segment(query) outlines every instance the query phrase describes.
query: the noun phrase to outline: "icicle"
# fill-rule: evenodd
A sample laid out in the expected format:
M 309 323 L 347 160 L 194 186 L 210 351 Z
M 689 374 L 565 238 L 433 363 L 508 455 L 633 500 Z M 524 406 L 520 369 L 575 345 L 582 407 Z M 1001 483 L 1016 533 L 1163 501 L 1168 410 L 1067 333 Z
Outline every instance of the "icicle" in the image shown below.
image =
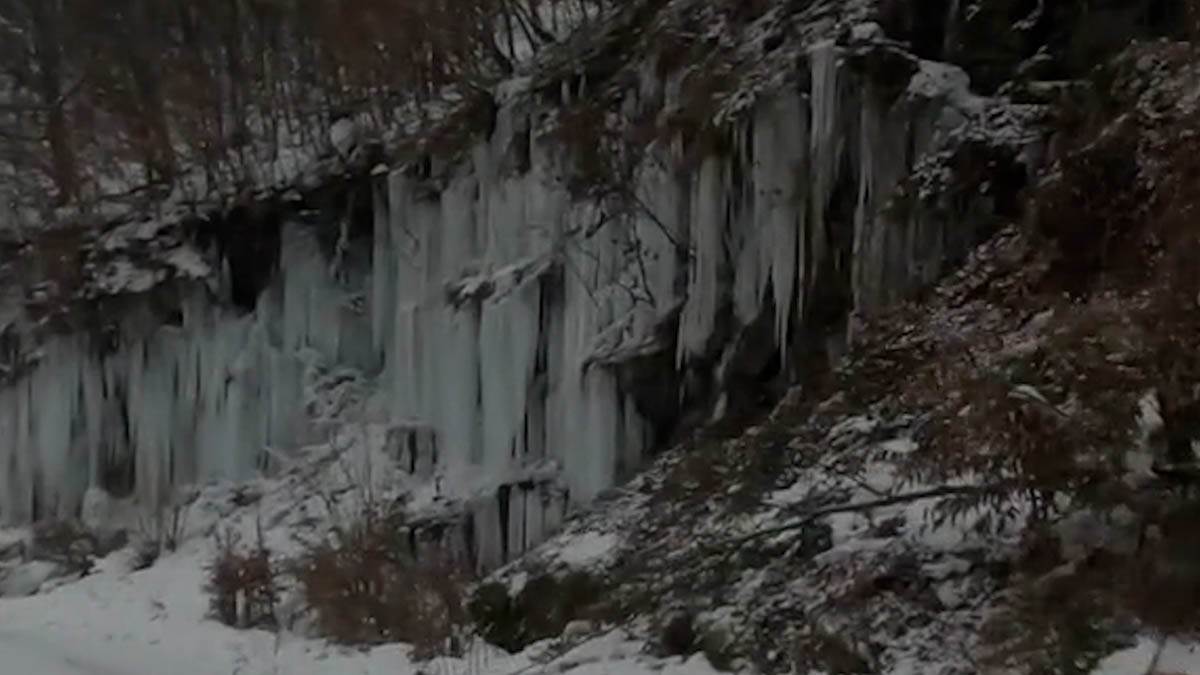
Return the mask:
M 735 135 L 735 155 L 743 171 L 742 184 L 738 186 L 738 208 L 732 210 L 730 226 L 737 257 L 734 264 L 734 279 L 733 298 L 736 318 L 744 325 L 756 320 L 763 308 L 763 303 L 771 276 L 772 247 L 777 244 L 757 216 L 763 202 L 774 197 L 764 190 L 762 165 L 775 150 L 762 145 L 770 137 L 768 116 L 760 113 L 744 123 Z
M 853 279 L 855 302 L 856 308 L 866 308 L 865 300 L 875 287 L 872 277 L 877 272 L 880 261 L 872 256 L 870 265 L 863 263 L 873 253 L 875 236 L 874 227 L 874 199 L 876 175 L 878 171 L 876 154 L 879 150 L 881 118 L 877 97 L 868 85 L 862 104 L 861 115 L 861 138 L 859 144 L 859 189 L 855 214 L 853 257 L 854 264 Z
M 776 343 L 785 359 L 793 308 L 798 304 L 803 312 L 803 298 L 797 299 L 797 281 L 806 278 L 805 233 L 809 179 L 808 145 L 808 107 L 798 92 L 781 93 L 759 109 L 755 117 L 753 182 L 755 187 L 754 210 L 754 229 L 759 238 L 757 267 L 761 270 L 755 306 L 761 306 L 769 283 L 775 298 L 775 329 Z M 741 319 L 748 323 L 756 314 Z
M 800 290 L 801 314 L 803 314 L 803 303 L 810 294 L 813 277 L 824 265 L 828 247 L 826 215 L 837 181 L 842 152 L 842 135 L 838 126 L 840 93 L 838 52 L 834 41 L 825 41 L 816 45 L 810 53 L 812 123 L 810 156 L 811 160 L 811 215 L 808 277 L 800 276 L 800 282 L 804 285 Z
M 394 325 L 394 313 L 396 309 L 396 266 L 393 260 L 399 242 L 394 241 L 389 196 L 392 179 L 389 175 L 376 180 L 373 187 L 374 213 L 372 261 L 372 288 L 369 302 L 371 309 L 372 345 L 381 366 L 386 359 L 386 350 L 391 341 L 391 330 Z
M 726 209 L 728 201 L 727 188 L 723 161 L 713 156 L 703 161 L 692 192 L 692 238 L 693 258 L 689 273 L 688 295 L 681 319 L 677 361 L 682 364 L 690 357 L 703 354 L 714 329 L 720 294 L 719 279 L 720 269 L 725 263 L 724 242 Z
M 863 95 L 860 153 L 860 191 L 855 217 L 855 236 L 852 274 L 856 309 L 863 312 L 873 311 L 889 299 L 893 299 L 917 278 L 907 242 L 912 235 L 907 222 L 891 228 L 879 213 L 909 167 L 910 144 L 916 142 L 923 120 L 914 120 L 909 110 L 900 103 L 886 109 L 873 85 L 866 84 Z M 923 152 L 924 148 L 917 147 L 915 152 Z

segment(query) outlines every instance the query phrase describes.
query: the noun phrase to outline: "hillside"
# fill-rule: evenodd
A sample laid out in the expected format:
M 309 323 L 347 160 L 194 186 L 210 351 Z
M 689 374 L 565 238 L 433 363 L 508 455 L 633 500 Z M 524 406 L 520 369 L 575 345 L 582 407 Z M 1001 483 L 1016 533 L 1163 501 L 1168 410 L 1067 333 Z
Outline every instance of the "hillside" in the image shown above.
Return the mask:
M 1199 61 L 1189 4 L 969 2 L 791 2 L 641 1 L 572 15 L 587 25 L 540 43 L 466 96 L 433 101 L 404 128 L 343 117 L 298 151 L 290 177 L 182 200 L 177 185 L 109 211 L 61 205 L 5 245 L 0 424 L 0 643 L 0 666 L 50 675 L 233 672 L 706 673 L 1198 673 L 1194 531 L 1200 421 L 1200 231 L 1192 221 Z M 54 218 L 88 212 L 71 226 Z

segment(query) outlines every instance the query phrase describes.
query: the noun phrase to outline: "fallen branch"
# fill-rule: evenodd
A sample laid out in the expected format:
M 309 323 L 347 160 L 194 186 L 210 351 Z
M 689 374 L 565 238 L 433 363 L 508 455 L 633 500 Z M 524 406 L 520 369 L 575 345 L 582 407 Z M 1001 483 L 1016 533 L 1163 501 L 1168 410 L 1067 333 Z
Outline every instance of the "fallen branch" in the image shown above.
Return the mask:
M 760 538 L 788 532 L 807 527 L 820 518 L 843 513 L 854 513 L 930 499 L 957 496 L 977 496 L 996 493 L 1003 488 L 991 484 L 990 486 L 946 486 L 896 495 L 873 500 L 831 506 L 810 511 L 790 523 L 754 532 L 712 545 L 721 548 L 729 546 L 735 547 Z

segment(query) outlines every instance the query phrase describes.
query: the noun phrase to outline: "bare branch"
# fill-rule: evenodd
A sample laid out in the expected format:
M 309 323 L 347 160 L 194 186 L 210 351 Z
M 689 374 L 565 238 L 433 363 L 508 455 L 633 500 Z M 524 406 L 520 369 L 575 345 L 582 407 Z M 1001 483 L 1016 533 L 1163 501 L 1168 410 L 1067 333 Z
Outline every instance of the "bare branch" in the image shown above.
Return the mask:
M 802 529 L 817 520 L 832 515 L 846 513 L 855 513 L 931 499 L 961 496 L 982 496 L 1003 493 L 1003 486 L 996 485 L 986 486 L 945 486 L 901 494 L 873 500 L 831 506 L 811 511 L 786 524 L 762 530 L 714 544 L 716 548 L 737 547 L 753 540 Z

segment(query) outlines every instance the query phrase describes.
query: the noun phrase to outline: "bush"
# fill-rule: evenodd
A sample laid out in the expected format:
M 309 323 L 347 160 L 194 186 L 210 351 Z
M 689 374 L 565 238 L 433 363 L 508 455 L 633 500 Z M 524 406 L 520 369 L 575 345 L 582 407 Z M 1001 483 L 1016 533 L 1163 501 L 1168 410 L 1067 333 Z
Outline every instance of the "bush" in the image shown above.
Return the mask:
M 671 616 L 661 628 L 660 646 L 667 656 L 689 656 L 697 650 L 699 637 L 697 634 L 694 617 L 691 613 L 681 612 Z
M 443 654 L 458 654 L 461 649 L 459 630 L 467 621 L 463 590 L 470 580 L 465 567 L 456 563 L 450 555 L 437 554 L 427 559 L 416 560 L 406 551 L 406 543 L 400 535 L 404 530 L 388 520 L 368 517 L 341 531 L 332 541 L 319 543 L 302 554 L 295 565 L 295 573 L 308 608 L 314 613 L 319 631 L 332 640 L 347 644 L 374 644 L 397 641 L 409 643 L 414 647 L 416 658 L 429 658 Z
M 735 672 L 737 668 L 738 651 L 736 641 L 728 629 L 716 626 L 710 626 L 702 631 L 700 638 L 700 648 L 711 665 L 720 672 Z
M 103 544 L 97 536 L 75 521 L 55 521 L 38 525 L 34 528 L 30 555 L 32 559 L 48 561 L 59 565 L 67 575 L 85 575 L 91 572 L 96 558 L 109 552 L 114 549 Z
M 792 660 L 795 670 L 799 672 L 819 671 L 837 675 L 856 675 L 878 671 L 858 651 L 852 644 L 842 637 L 815 626 L 809 626 L 807 632 L 798 637 L 792 651 Z
M 157 509 L 152 515 L 139 517 L 137 529 L 134 533 L 133 540 L 134 555 L 133 566 L 135 570 L 145 569 L 153 565 L 164 552 L 169 553 L 176 551 L 186 536 L 186 526 L 187 506 L 181 503 Z
M 601 618 L 605 611 L 603 603 L 606 586 L 587 572 L 575 571 L 560 578 L 548 573 L 532 578 L 514 598 L 504 584 L 495 582 L 482 585 L 476 589 L 468 606 L 471 618 L 480 634 L 490 643 L 515 653 L 536 642 L 559 636 L 571 621 Z
M 223 535 L 216 535 L 216 554 L 208 569 L 208 580 L 206 590 L 210 596 L 210 610 L 214 618 L 227 625 L 243 629 L 254 628 L 270 628 L 276 626 L 275 611 L 277 596 L 276 572 L 269 553 L 260 535 L 258 543 L 250 550 L 244 550 L 236 532 L 229 530 Z
M 1052 266 L 1053 281 L 1076 295 L 1090 289 L 1099 274 L 1119 268 L 1139 267 L 1146 262 L 1138 237 L 1146 216 L 1145 209 L 1151 196 L 1144 185 L 1137 161 L 1139 137 L 1136 122 L 1128 116 L 1115 121 L 1094 140 L 1061 160 L 1058 173 L 1040 189 L 1035 199 L 1037 232 L 1054 243 L 1058 255 Z

